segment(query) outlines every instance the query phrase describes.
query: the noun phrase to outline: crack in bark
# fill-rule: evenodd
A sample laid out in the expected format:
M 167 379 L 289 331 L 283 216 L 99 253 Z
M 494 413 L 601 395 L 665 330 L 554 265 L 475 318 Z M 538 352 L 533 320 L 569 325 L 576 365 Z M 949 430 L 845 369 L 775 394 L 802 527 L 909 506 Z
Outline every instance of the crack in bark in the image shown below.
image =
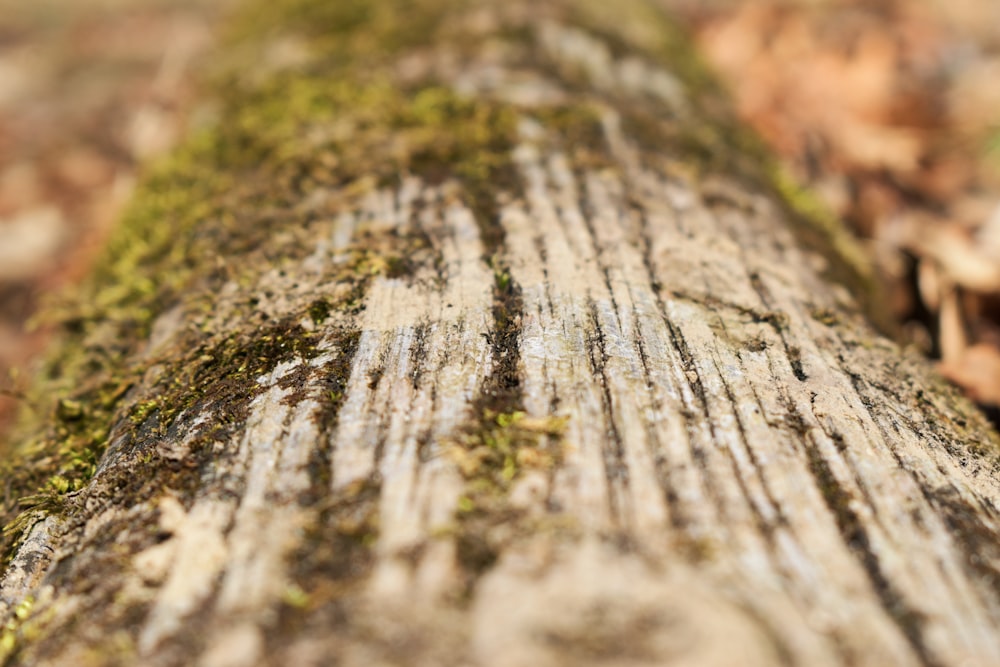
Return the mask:
M 701 378 L 695 360 L 683 335 L 678 326 L 668 320 L 667 325 L 672 344 L 680 357 L 682 365 L 680 372 L 688 386 L 694 399 L 698 402 L 700 411 L 690 404 L 689 397 L 682 394 L 684 407 L 680 415 L 684 421 L 691 458 L 703 482 L 702 486 L 712 500 L 716 511 L 724 517 L 726 505 L 718 490 L 707 477 L 709 467 L 707 463 L 707 454 L 699 443 L 695 425 L 702 417 L 708 417 L 708 404 Z
M 755 472 L 765 497 L 775 513 L 776 525 L 766 519 L 757 502 L 753 500 L 746 480 L 734 455 L 730 452 L 729 457 L 734 476 L 737 480 L 747 505 L 752 510 L 760 531 L 771 551 L 772 555 L 776 553 L 774 549 L 774 532 L 778 526 L 787 525 L 787 521 L 780 512 L 780 503 L 776 502 L 772 493 L 768 486 L 764 471 L 750 443 L 745 425 L 736 407 L 738 403 L 730 385 L 726 380 L 717 359 L 713 359 L 717 371 L 729 402 L 733 409 L 733 418 L 740 435 L 741 444 Z
M 619 498 L 625 496 L 629 477 L 623 454 L 623 445 L 620 432 L 614 418 L 614 403 L 608 379 L 606 365 L 608 357 L 596 303 L 591 301 L 589 311 L 590 330 L 588 337 L 588 357 L 592 373 L 598 380 L 601 392 L 601 409 L 606 422 L 607 429 L 602 452 L 608 491 L 609 511 L 621 528 L 627 525 L 627 520 L 623 513 L 624 509 Z
M 794 377 L 802 383 L 809 379 L 804 370 L 801 358 L 801 349 L 797 346 L 791 345 L 787 334 L 788 316 L 779 311 L 770 311 L 761 319 L 771 325 L 781 340 Z M 772 298 L 758 272 L 751 272 L 749 276 L 750 284 L 766 308 L 771 308 Z
M 932 488 L 924 477 L 908 466 L 893 443 L 894 439 L 886 429 L 875 410 L 875 404 L 863 390 L 866 383 L 886 393 L 890 393 L 890 388 L 870 383 L 859 375 L 848 371 L 854 389 L 862 399 L 871 419 L 878 429 L 887 448 L 892 454 L 900 469 L 905 471 L 930 507 L 935 508 L 943 515 L 944 526 L 953 539 L 968 552 L 968 556 L 960 562 L 967 573 L 988 583 L 994 602 L 1000 601 L 1000 550 L 994 536 L 995 528 L 988 527 L 981 520 L 983 512 L 993 516 L 994 520 L 1000 519 L 1000 513 L 994 507 L 983 504 L 978 512 L 965 501 L 955 487 Z M 918 432 L 918 426 L 897 411 L 893 412 L 913 435 Z M 898 434 L 902 435 L 897 422 L 893 419 L 892 426 Z M 948 473 L 938 463 L 938 469 L 945 477 Z
M 924 667 L 941 667 L 941 663 L 934 657 L 924 640 L 922 626 L 925 621 L 923 616 L 908 606 L 903 596 L 882 570 L 878 556 L 873 550 L 868 532 L 862 519 L 852 507 L 852 494 L 837 479 L 812 437 L 807 437 L 805 441 L 809 467 L 828 509 L 834 517 L 845 543 L 863 568 L 883 608 L 902 633 Z

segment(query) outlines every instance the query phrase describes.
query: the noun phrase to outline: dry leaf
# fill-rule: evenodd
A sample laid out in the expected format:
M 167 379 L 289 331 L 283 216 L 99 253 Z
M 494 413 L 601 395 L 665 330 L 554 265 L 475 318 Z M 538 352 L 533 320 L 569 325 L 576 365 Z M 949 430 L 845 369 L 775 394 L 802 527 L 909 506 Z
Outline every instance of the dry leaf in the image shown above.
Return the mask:
M 1000 405 L 1000 353 L 995 346 L 987 344 L 978 344 L 967 348 L 961 356 L 956 359 L 939 364 L 939 370 L 944 376 L 959 386 L 974 400 L 982 404 Z

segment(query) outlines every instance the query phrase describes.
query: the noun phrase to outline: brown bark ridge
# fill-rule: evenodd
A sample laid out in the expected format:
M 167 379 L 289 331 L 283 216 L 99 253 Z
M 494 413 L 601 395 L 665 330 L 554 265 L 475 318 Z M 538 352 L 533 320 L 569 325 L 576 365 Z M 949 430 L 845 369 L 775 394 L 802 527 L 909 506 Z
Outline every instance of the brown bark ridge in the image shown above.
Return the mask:
M 776 197 L 768 161 L 728 122 L 719 97 L 654 6 L 639 2 L 283 2 L 263 3 L 235 25 L 228 75 L 219 75 L 219 122 L 150 175 L 97 274 L 64 316 L 67 332 L 40 385 L 56 409 L 27 426 L 7 469 L 1 649 L 5 665 L 387 665 L 1000 666 L 1000 530 L 997 437 L 921 360 L 873 331 L 847 288 L 829 277 L 842 262 L 803 243 L 807 224 Z

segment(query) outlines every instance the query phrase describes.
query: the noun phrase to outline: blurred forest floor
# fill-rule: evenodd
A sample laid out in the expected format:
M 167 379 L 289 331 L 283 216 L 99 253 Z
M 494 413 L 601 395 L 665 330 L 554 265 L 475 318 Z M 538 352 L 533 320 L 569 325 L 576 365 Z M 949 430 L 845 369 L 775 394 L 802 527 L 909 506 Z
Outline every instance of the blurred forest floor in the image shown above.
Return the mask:
M 1000 2 L 989 0 L 659 0 L 685 19 L 705 58 L 728 83 L 741 116 L 761 134 L 800 180 L 808 185 L 866 241 L 905 339 L 941 361 L 940 370 L 983 405 L 1000 405 Z M 18 406 L 31 363 L 45 344 L 47 328 L 27 326 L 46 300 L 85 274 L 131 192 L 139 164 L 171 148 L 197 118 L 196 74 L 213 44 L 226 0 L 0 0 L 0 434 Z
M 196 71 L 210 49 L 224 6 L 221 0 L 0 0 L 0 441 L 21 400 L 33 364 L 48 338 L 49 327 L 35 320 L 41 306 L 86 274 L 131 193 L 140 164 L 169 150 L 181 138 L 196 109 Z

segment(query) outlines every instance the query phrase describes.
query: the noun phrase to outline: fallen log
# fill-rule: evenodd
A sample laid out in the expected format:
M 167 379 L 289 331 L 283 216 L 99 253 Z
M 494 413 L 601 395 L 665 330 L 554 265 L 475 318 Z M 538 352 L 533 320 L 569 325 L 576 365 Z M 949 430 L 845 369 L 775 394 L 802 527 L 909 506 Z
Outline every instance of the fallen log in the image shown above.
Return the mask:
M 877 332 L 864 308 L 878 301 L 848 238 L 789 186 L 762 149 L 729 118 L 722 95 L 657 8 L 642 2 L 312 2 L 293 0 L 245 10 L 218 76 L 218 120 L 150 173 L 95 274 L 62 316 L 65 332 L 36 390 L 55 406 L 26 419 L 5 470 L 6 558 L 0 590 L 4 665 L 751 665 L 1000 665 L 1000 532 L 997 436 L 973 408 L 935 375 L 927 362 Z

